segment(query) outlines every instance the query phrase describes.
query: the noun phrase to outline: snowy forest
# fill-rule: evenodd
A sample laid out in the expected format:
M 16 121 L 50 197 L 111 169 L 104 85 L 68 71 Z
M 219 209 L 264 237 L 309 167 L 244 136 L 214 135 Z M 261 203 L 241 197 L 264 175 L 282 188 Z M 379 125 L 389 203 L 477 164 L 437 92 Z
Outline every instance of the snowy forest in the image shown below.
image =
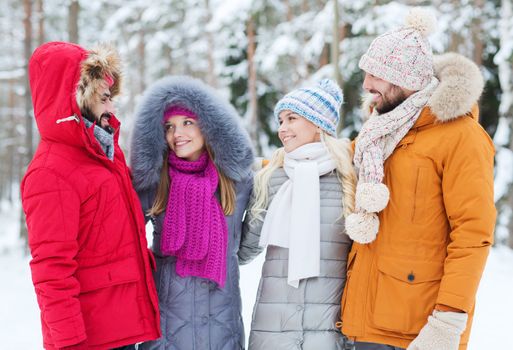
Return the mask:
M 481 123 L 496 143 L 496 202 L 499 212 L 496 234 L 496 244 L 506 244 L 513 248 L 513 140 L 511 131 L 513 115 L 513 0 L 388 1 L 366 0 L 349 1 L 293 0 L 180 0 L 157 0 L 150 2 L 143 0 L 22 0 L 1 0 L 0 5 L 0 46 L 0 143 L 0 195 L 3 211 L 19 201 L 19 182 L 38 142 L 27 79 L 27 62 L 34 48 L 47 41 L 72 41 L 89 48 L 99 42 L 110 42 L 118 48 L 124 61 L 125 77 L 124 92 L 117 102 L 118 114 L 123 123 L 121 145 L 128 145 L 132 115 L 142 93 L 149 84 L 159 78 L 171 74 L 185 74 L 199 78 L 213 86 L 230 99 L 241 115 L 260 156 L 267 156 L 278 143 L 272 112 L 274 105 L 283 94 L 309 81 L 327 77 L 337 80 L 343 88 L 345 98 L 339 136 L 354 138 L 361 125 L 360 116 L 361 86 L 363 75 L 356 65 L 373 38 L 391 28 L 401 25 L 409 6 L 428 6 L 438 18 L 438 31 L 429 38 L 436 54 L 451 51 L 462 53 L 480 65 L 486 81 L 485 92 L 480 101 Z M 19 235 L 23 239 L 26 234 L 22 223 Z
M 436 32 L 429 37 L 434 53 L 458 52 L 478 63 L 485 78 L 485 90 L 480 102 L 480 122 L 496 145 L 495 172 L 495 201 L 498 213 L 490 272 L 485 273 L 481 297 L 489 302 L 477 310 L 471 349 L 513 348 L 505 344 L 511 322 L 504 310 L 513 308 L 511 300 L 513 264 L 513 0 L 413 0 L 397 1 L 375 0 L 30 0 L 0 0 L 0 270 L 7 274 L 6 287 L 0 289 L 0 334 L 7 348 L 33 349 L 40 345 L 38 311 L 28 268 L 29 256 L 26 246 L 27 233 L 19 195 L 20 182 L 38 143 L 38 134 L 34 119 L 27 75 L 27 63 L 34 49 L 47 41 L 71 41 L 89 49 L 99 42 L 111 42 L 121 53 L 124 69 L 124 83 L 121 96 L 116 100 L 117 116 L 122 122 L 120 141 L 123 150 L 128 153 L 134 111 L 144 91 L 152 82 L 167 75 L 189 75 L 201 79 L 215 88 L 235 106 L 254 144 L 258 156 L 268 157 L 279 144 L 273 110 L 276 103 L 284 94 L 295 88 L 322 78 L 332 78 L 338 82 L 344 93 L 339 136 L 354 139 L 361 127 L 361 105 L 363 73 L 358 68 L 359 59 L 376 36 L 401 25 L 410 6 L 426 6 L 435 14 L 438 22 Z M 248 325 L 257 281 L 250 277 L 260 273 L 257 266 L 250 275 L 241 268 L 241 282 L 245 312 L 244 317 Z

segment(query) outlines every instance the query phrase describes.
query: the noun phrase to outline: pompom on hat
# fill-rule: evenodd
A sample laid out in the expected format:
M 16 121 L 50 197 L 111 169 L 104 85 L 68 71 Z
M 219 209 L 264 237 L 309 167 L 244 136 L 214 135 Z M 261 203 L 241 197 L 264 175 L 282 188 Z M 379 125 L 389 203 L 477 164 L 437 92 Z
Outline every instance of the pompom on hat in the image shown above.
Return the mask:
M 359 68 L 372 75 L 393 84 L 409 90 L 418 91 L 426 87 L 431 81 L 434 74 L 433 65 L 433 56 L 431 47 L 427 37 L 436 30 L 436 19 L 432 13 L 424 8 L 417 7 L 411 9 L 402 28 L 390 31 L 374 39 L 368 50 L 359 61 Z
M 322 129 L 332 136 L 336 135 L 336 127 L 340 119 L 340 108 L 343 102 L 343 94 L 340 88 L 336 82 L 330 79 L 322 79 L 316 86 L 300 88 L 292 91 L 283 97 L 277 104 L 274 110 L 274 117 L 278 120 L 279 115 L 283 110 L 288 110 L 303 117 Z

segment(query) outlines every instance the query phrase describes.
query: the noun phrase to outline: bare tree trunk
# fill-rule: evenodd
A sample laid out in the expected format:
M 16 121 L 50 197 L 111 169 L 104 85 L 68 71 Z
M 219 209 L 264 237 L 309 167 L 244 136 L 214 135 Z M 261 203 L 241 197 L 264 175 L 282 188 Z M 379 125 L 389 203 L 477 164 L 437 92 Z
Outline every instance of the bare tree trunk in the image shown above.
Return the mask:
M 207 56 L 208 60 L 208 75 L 207 79 L 208 83 L 212 86 L 217 87 L 217 82 L 215 62 L 214 55 L 215 48 L 214 37 L 210 29 L 206 33 L 207 38 L 208 50 Z M 205 0 L 205 4 L 207 13 L 206 19 L 206 23 L 210 23 L 212 19 L 212 13 L 209 0 Z
M 167 74 L 173 74 L 173 66 L 172 55 L 172 51 L 170 46 L 167 45 L 163 47 L 164 59 L 165 59 L 167 63 L 167 67 L 166 70 Z
M 80 5 L 78 0 L 70 0 L 68 11 L 68 27 L 69 41 L 74 43 L 78 43 L 79 39 L 79 28 L 78 24 Z
M 513 62 L 513 53 L 508 48 L 511 32 L 513 29 L 513 5 L 512 0 L 502 0 L 501 9 L 501 19 L 499 24 L 500 36 L 500 51 L 495 55 L 495 60 L 498 66 L 498 72 L 502 93 L 501 102 L 499 108 L 500 118 L 504 119 L 509 127 L 510 138 L 508 145 L 502 145 L 509 148 L 512 153 L 513 151 Z M 513 184 L 510 183 L 506 196 L 505 202 L 501 203 L 500 211 L 508 210 L 510 213 L 513 208 Z M 510 214 L 508 226 L 507 227 L 509 231 L 508 244 L 513 249 L 513 215 Z
M 299 85 L 299 83 L 305 79 L 308 74 L 307 70 L 304 66 L 300 55 L 292 55 L 290 58 L 290 63 L 295 69 L 292 71 L 294 75 L 291 77 L 292 85 L 295 86 Z M 289 24 L 294 20 L 294 10 L 289 0 L 284 0 L 284 4 L 286 8 L 286 20 Z M 297 38 L 297 40 L 300 41 L 304 38 L 302 36 Z M 290 89 L 291 86 L 287 86 L 287 89 Z M 288 81 L 287 84 L 288 85 Z
M 329 47 L 326 43 L 323 48 L 320 56 L 319 63 L 319 68 L 320 68 L 328 64 L 329 62 Z
M 139 60 L 138 65 L 139 63 L 139 81 L 140 85 L 139 88 L 141 93 L 145 91 L 146 85 L 145 75 L 146 73 L 145 67 L 146 65 L 145 42 L 145 31 L 143 27 L 139 32 L 139 41 L 137 50 L 138 52 Z
M 7 149 L 7 157 L 8 163 L 6 180 L 7 190 L 7 198 L 10 203 L 14 201 L 12 190 L 12 184 L 19 180 L 14 177 L 15 172 L 14 167 L 15 167 L 15 163 L 14 159 L 16 146 L 15 142 L 16 136 L 16 132 L 15 128 L 17 124 L 16 121 L 16 102 L 15 83 L 13 78 L 9 82 L 9 97 L 8 101 L 9 119 L 10 123 L 8 135 L 9 139 Z
M 474 46 L 473 61 L 479 66 L 481 66 L 483 62 L 483 58 L 484 46 L 482 38 L 482 22 L 480 17 L 476 17 L 473 21 L 471 31 L 472 29 L 472 35 Z M 484 0 L 475 0 L 475 7 L 480 10 L 482 10 L 484 6 Z
M 338 0 L 333 0 L 333 14 L 334 12 L 333 20 L 332 35 L 333 35 L 332 39 L 331 48 L 331 61 L 333 68 L 333 77 L 336 82 L 340 84 L 340 71 L 338 63 L 340 51 L 339 48 L 339 15 Z
M 303 14 L 309 11 L 309 5 L 307 0 L 303 0 L 301 6 L 301 10 Z
M 466 41 L 459 32 L 454 31 L 450 31 L 450 36 L 449 47 L 447 51 L 453 52 L 457 52 L 464 53 L 460 51 L 460 47 L 465 46 Z M 449 2 L 453 4 L 453 11 L 457 11 L 460 5 L 460 0 L 449 0 L 451 1 Z
M 343 83 L 342 77 L 340 73 L 339 63 L 340 51 L 340 39 L 339 35 L 345 36 L 345 27 L 340 28 L 339 19 L 339 7 L 338 0 L 333 0 L 333 9 L 334 13 L 333 26 L 333 36 L 331 48 L 331 61 L 333 69 L 333 73 L 334 79 L 342 89 Z M 340 133 L 344 126 L 344 120 L 341 112 L 341 119 L 338 125 L 337 129 L 337 133 Z
M 24 29 L 25 33 L 24 44 L 25 70 L 25 74 L 24 85 L 25 89 L 24 93 L 25 115 L 25 131 L 26 135 L 25 142 L 25 155 L 23 164 L 23 168 L 32 159 L 33 153 L 33 119 L 31 113 L 32 107 L 30 89 L 28 75 L 28 64 L 32 51 L 32 22 L 31 24 L 32 16 L 32 0 L 24 0 L 24 11 L 25 15 L 24 20 Z M 23 210 L 21 210 L 20 217 L 20 237 L 26 241 L 27 239 L 27 232 L 25 224 L 25 220 Z M 23 170 L 21 174 L 25 174 Z
M 290 22 L 293 18 L 293 13 L 291 5 L 289 0 L 283 0 L 284 4 L 286 8 L 286 18 L 287 22 Z
M 42 45 L 45 41 L 44 21 L 45 17 L 43 4 L 43 0 L 36 0 L 36 9 L 38 25 L 38 31 L 37 40 L 38 46 Z
M 503 98 L 499 109 L 503 117 L 508 119 L 510 128 L 509 133 L 510 137 L 509 144 L 510 151 L 513 152 L 513 70 L 513 54 L 510 50 L 508 59 L 499 64 L 499 74 L 501 86 L 503 93 L 508 95 L 508 98 Z M 501 13 L 502 13 L 501 34 L 501 47 L 505 46 L 510 38 L 511 33 L 513 29 L 513 5 L 511 0 L 502 0 Z M 513 214 L 510 214 L 508 229 L 509 233 L 508 246 L 513 249 Z M 508 205 L 511 213 L 513 210 L 513 184 L 510 183 L 508 191 L 507 207 Z
M 259 153 L 261 152 L 261 146 L 258 137 L 258 108 L 257 83 L 257 76 L 254 58 L 256 47 L 256 39 L 255 26 L 253 17 L 249 17 L 247 24 L 248 47 L 247 51 L 248 69 L 248 90 L 250 98 L 249 105 L 249 132 L 252 140 L 256 146 Z

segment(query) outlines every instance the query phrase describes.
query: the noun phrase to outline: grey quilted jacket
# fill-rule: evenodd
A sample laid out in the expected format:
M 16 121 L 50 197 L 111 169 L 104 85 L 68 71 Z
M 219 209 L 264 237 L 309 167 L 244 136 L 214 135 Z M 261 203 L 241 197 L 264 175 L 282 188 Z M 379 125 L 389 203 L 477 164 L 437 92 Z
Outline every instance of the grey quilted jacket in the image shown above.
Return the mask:
M 203 278 L 189 277 L 182 278 L 176 274 L 175 263 L 175 257 L 163 256 L 160 250 L 160 240 L 164 215 L 160 215 L 153 220 L 154 231 L 152 249 L 154 253 L 157 267 L 155 277 L 156 286 L 158 294 L 163 336 L 158 340 L 141 344 L 138 350 L 239 350 L 245 348 L 244 330 L 241 315 L 241 299 L 239 285 L 239 271 L 237 253 L 239 247 L 243 213 L 247 204 L 252 186 L 252 176 L 244 181 L 236 184 L 236 209 L 234 214 L 226 217 L 229 234 L 227 254 L 227 270 L 226 283 L 224 289 L 219 289 L 215 283 Z M 140 193 L 143 207 L 149 207 L 151 194 Z
M 352 242 L 344 232 L 344 219 L 338 219 L 342 211 L 342 186 L 333 172 L 320 178 L 321 232 L 320 277 L 301 280 L 297 289 L 287 285 L 288 257 L 288 249 L 274 246 L 268 246 L 253 312 L 249 345 L 249 350 L 293 349 L 314 350 L 342 350 L 344 346 L 344 338 L 335 325 L 340 318 L 340 301 L 345 282 L 347 258 Z M 258 245 L 263 221 L 252 217 L 248 210 L 244 223 L 241 245 L 238 253 L 241 264 L 248 263 L 263 250 Z M 272 174 L 269 185 L 269 203 L 283 183 L 288 179 L 283 169 L 279 168 Z
M 163 256 L 160 249 L 160 243 L 164 214 L 152 219 L 154 231 L 152 249 L 156 258 L 155 280 L 158 294 L 161 319 L 162 337 L 158 340 L 139 345 L 139 350 L 239 350 L 244 348 L 245 341 L 241 313 L 241 299 L 239 285 L 238 251 L 242 227 L 242 220 L 252 187 L 252 179 L 251 166 L 254 159 L 250 140 L 242 125 L 235 109 L 212 89 L 198 80 L 189 77 L 177 76 L 164 78 L 153 84 L 144 95 L 135 117 L 135 123 L 130 154 L 134 185 L 140 197 L 142 206 L 145 212 L 151 207 L 159 181 L 163 156 L 167 150 L 162 123 L 163 112 L 167 106 L 176 104 L 187 108 L 197 115 L 201 132 L 214 154 L 214 164 L 235 183 L 236 201 L 234 214 L 226 217 L 228 231 L 227 264 L 226 282 L 223 290 L 207 279 L 192 277 L 182 278 L 176 274 L 175 257 Z

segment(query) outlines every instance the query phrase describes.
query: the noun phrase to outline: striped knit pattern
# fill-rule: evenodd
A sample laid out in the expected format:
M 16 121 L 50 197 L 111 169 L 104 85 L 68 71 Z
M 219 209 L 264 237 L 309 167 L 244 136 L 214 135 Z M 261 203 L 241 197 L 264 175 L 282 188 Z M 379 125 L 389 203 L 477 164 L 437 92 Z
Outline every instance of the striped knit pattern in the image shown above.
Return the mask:
M 169 152 L 169 174 L 171 182 L 161 241 L 161 250 L 163 254 L 177 256 L 176 273 L 181 276 L 195 276 L 209 279 L 217 283 L 220 287 L 224 287 L 226 276 L 226 255 L 228 231 L 223 211 L 215 195 L 219 180 L 217 171 L 214 164 L 205 151 L 197 161 L 186 161 L 176 156 L 173 152 Z
M 340 119 L 340 108 L 343 101 L 343 94 L 339 86 L 333 80 L 327 79 L 323 79 L 315 86 L 296 89 L 284 96 L 277 104 L 274 111 L 275 118 L 278 120 L 279 115 L 282 111 L 287 110 L 291 111 L 303 117 L 332 135 L 336 135 L 336 127 Z

